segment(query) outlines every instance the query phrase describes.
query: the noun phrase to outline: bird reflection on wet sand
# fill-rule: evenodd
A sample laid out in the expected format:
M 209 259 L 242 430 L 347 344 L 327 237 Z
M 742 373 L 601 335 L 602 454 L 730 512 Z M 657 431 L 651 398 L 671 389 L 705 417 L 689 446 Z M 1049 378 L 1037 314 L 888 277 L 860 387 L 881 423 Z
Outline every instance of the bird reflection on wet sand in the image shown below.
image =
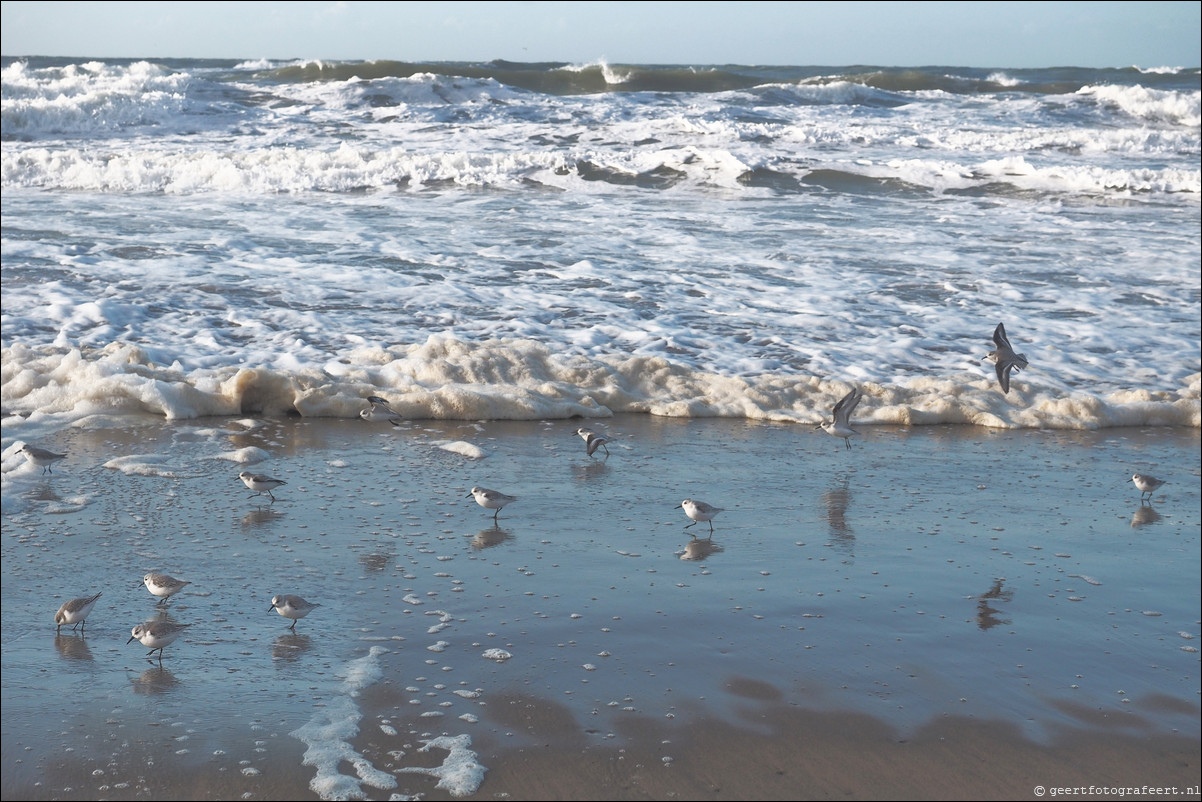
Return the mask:
M 390 567 L 395 561 L 395 553 L 376 552 L 361 554 L 358 559 L 359 563 L 368 571 L 382 571 Z
M 1003 590 L 1004 578 L 997 578 L 989 590 L 978 598 L 976 621 L 980 630 L 984 631 L 1000 624 L 1011 624 L 1010 618 L 998 618 L 999 609 L 991 606 L 991 601 L 1008 602 L 1012 601 L 1014 590 Z
M 1131 528 L 1138 528 L 1156 523 L 1162 519 L 1162 515 L 1151 506 L 1141 502 L 1141 506 L 1134 512 L 1131 521 Z
M 57 502 L 61 501 L 61 497 L 47 482 L 30 490 L 25 496 L 32 501 L 43 502 Z
M 495 526 L 481 531 L 473 537 L 470 544 L 473 549 L 480 550 L 496 546 L 514 537 L 509 532 L 497 526 Z
M 281 518 L 285 517 L 285 513 L 271 508 L 270 506 L 260 506 L 244 514 L 240 521 L 242 527 L 249 529 L 270 524 Z
M 92 661 L 93 657 L 90 648 L 82 635 L 62 635 L 56 634 L 54 644 L 60 656 L 66 659 Z
M 851 497 L 848 485 L 849 480 L 845 476 L 841 485 L 825 492 L 821 498 L 830 533 L 835 545 L 849 558 L 854 558 L 855 535 L 847 520 L 846 516 Z
M 686 561 L 702 561 L 715 554 L 720 553 L 725 550 L 721 545 L 713 541 L 711 536 L 706 538 L 694 538 L 685 544 L 683 552 L 679 554 L 679 559 Z
M 609 467 L 604 460 L 591 459 L 588 461 L 575 464 L 572 465 L 572 472 L 575 479 L 579 481 L 587 481 L 601 476 L 609 471 Z
M 180 683 L 171 671 L 158 664 L 145 670 L 138 677 L 131 679 L 132 690 L 137 694 L 150 695 L 157 695 L 172 689 Z
M 276 637 L 272 645 L 272 659 L 280 661 L 291 661 L 296 659 L 311 648 L 312 643 L 309 635 L 289 632 Z

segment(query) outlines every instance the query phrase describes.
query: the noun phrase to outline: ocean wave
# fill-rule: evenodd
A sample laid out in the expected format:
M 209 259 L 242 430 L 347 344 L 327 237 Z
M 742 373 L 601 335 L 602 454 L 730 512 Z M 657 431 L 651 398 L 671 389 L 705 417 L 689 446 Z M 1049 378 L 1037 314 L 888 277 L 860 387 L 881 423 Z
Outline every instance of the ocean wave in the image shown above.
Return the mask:
M 291 370 L 232 366 L 190 370 L 156 364 L 137 346 L 115 343 L 98 350 L 13 346 L 3 349 L 0 394 L 6 419 L 53 419 L 60 424 L 101 414 L 148 413 L 171 419 L 250 415 L 355 418 L 367 407 L 367 396 L 383 396 L 402 419 L 525 420 L 608 417 L 620 413 L 642 413 L 670 417 L 722 417 L 803 424 L 818 424 L 851 386 L 843 381 L 809 375 L 768 374 L 752 377 L 734 377 L 697 370 L 658 356 L 591 358 L 560 355 L 539 343 L 517 339 L 474 344 L 439 335 L 417 345 L 357 349 L 319 367 L 301 367 Z M 967 375 L 917 378 L 898 383 L 859 382 L 865 395 L 855 422 L 866 425 L 924 425 L 959 424 L 991 427 L 1084 430 L 1128 426 L 1172 426 L 1202 428 L 1202 374 L 1187 376 L 1176 390 L 1133 389 L 1100 394 L 1064 391 L 1032 381 L 1015 382 L 1009 395 L 999 393 L 991 376 Z
M 407 78 L 427 74 L 444 78 L 489 80 L 506 86 L 547 95 L 564 96 L 619 92 L 711 93 L 751 87 L 761 81 L 758 76 L 716 67 L 624 65 L 617 66 L 602 62 L 575 65 L 564 62 L 526 64 L 501 60 L 485 63 L 443 62 L 405 62 L 382 60 L 363 62 L 308 62 L 277 67 L 269 71 L 265 77 L 282 82 L 318 82 Z
M 1116 108 L 1131 118 L 1196 128 L 1202 123 L 1202 92 L 1185 92 L 1159 90 L 1140 86 L 1099 85 L 1085 87 L 1078 91 L 1079 96 L 1094 100 L 1098 103 Z
M 137 126 L 154 126 L 173 122 L 187 108 L 186 91 L 189 75 L 170 72 L 148 62 L 138 62 L 125 67 L 117 67 L 99 62 L 32 70 L 23 62 L 14 62 L 0 72 L 4 96 L 0 104 L 0 125 L 5 140 L 52 134 L 88 134 Z
M 1110 169 L 1089 164 L 1041 166 L 1017 155 L 966 163 L 941 159 L 914 159 L 798 164 L 779 160 L 749 163 L 733 152 L 702 147 L 571 152 L 540 149 L 510 153 L 417 153 L 401 148 L 377 150 L 343 144 L 332 150 L 280 147 L 246 152 L 129 150 L 118 152 L 78 149 L 30 148 L 4 152 L 0 158 L 0 185 L 5 189 L 29 188 L 107 193 L 195 194 L 200 193 L 351 193 L 453 186 L 518 189 L 545 187 L 591 193 L 603 186 L 607 191 L 669 189 L 678 186 L 735 190 L 768 188 L 793 193 L 807 186 L 852 193 L 968 192 L 1016 196 L 1021 193 L 1090 195 L 1195 194 L 1202 192 L 1202 171 L 1177 168 Z

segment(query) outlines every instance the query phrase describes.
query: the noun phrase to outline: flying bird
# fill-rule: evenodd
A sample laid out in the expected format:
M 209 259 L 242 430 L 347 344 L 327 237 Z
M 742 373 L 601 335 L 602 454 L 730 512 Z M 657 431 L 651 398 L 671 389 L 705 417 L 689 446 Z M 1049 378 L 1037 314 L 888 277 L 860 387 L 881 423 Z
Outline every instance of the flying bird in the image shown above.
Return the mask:
M 998 381 L 1004 394 L 1008 393 L 1010 388 L 1010 375 L 1012 371 L 1017 372 L 1028 367 L 1028 361 L 1024 355 L 1015 353 L 1008 339 L 1003 324 L 999 322 L 992 336 L 997 349 L 989 352 L 984 358 L 995 364 Z
M 831 420 L 820 423 L 815 427 L 825 431 L 833 436 L 842 437 L 845 441 L 846 449 L 851 450 L 850 437 L 860 434 L 850 427 L 850 418 L 855 408 L 863 397 L 863 393 L 857 388 L 853 388 L 834 407 Z
M 607 458 L 609 455 L 607 444 L 611 439 L 599 435 L 591 430 L 584 428 L 577 428 L 574 433 L 580 436 L 585 442 L 587 455 L 592 457 L 598 448 L 604 448 Z
M 394 426 L 400 426 L 404 421 L 389 405 L 388 400 L 378 396 L 369 396 L 365 398 L 369 403 L 369 407 L 360 411 L 360 417 L 369 422 L 385 421 Z

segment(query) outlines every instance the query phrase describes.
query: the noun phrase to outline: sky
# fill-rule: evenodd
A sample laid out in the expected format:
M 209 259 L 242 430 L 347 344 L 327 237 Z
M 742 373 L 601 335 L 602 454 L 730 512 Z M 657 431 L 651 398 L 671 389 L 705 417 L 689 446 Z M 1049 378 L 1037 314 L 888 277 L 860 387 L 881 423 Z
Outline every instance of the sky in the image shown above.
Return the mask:
M 1196 0 L 1125 2 L 735 2 L 44 2 L 6 0 L 0 6 L 0 55 L 108 58 L 180 58 L 441 61 L 490 61 L 496 59 L 531 62 L 678 64 L 944 66 L 1016 68 L 1063 67 L 1202 67 L 1202 4 Z

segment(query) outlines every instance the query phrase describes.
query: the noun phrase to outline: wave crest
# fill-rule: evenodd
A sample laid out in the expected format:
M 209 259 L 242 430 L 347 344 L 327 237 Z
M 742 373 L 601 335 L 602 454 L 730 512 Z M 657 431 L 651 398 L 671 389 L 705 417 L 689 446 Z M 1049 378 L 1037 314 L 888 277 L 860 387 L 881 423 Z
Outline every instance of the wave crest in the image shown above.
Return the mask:
M 475 343 L 435 335 L 422 344 L 357 349 L 318 369 L 232 367 L 189 371 L 153 364 L 144 350 L 119 342 L 97 351 L 16 345 L 3 350 L 2 400 L 7 415 L 52 415 L 68 420 L 104 413 L 150 413 L 173 419 L 254 414 L 354 418 L 367 406 L 366 397 L 380 394 L 402 418 L 457 420 L 524 420 L 608 417 L 618 413 L 643 413 L 669 417 L 724 417 L 807 424 L 820 422 L 851 385 L 811 375 L 771 375 L 743 378 L 698 371 L 661 357 L 566 358 L 535 342 L 517 339 Z M 1009 395 L 1000 394 L 990 379 L 976 375 L 916 378 L 900 384 L 862 383 L 865 399 L 857 413 L 857 423 L 893 425 L 965 424 L 999 428 L 1093 429 L 1126 426 L 1174 426 L 1202 428 L 1202 374 L 1193 374 L 1174 391 L 1125 390 L 1102 395 L 1062 391 L 1030 382 L 1016 383 Z

